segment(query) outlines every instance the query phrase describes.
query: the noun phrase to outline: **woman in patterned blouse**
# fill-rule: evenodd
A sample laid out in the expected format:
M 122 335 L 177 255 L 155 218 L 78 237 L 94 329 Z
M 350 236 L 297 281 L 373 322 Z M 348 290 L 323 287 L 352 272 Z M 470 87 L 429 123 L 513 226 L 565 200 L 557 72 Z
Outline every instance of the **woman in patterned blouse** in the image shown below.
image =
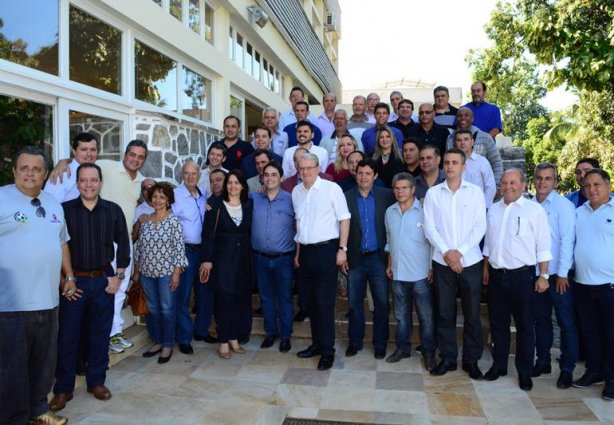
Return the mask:
M 226 359 L 230 359 L 230 351 L 241 354 L 246 352 L 238 343 L 239 335 L 244 332 L 251 321 L 252 263 L 251 238 L 252 202 L 248 197 L 248 185 L 242 173 L 238 170 L 231 170 L 226 177 L 221 198 L 211 197 L 208 201 L 210 208 L 206 213 L 202 236 L 203 255 L 200 270 L 200 281 L 209 285 L 215 294 L 215 316 L 219 343 L 219 357 Z
M 143 353 L 143 357 L 152 357 L 159 353 L 158 363 L 167 363 L 170 359 L 175 341 L 176 315 L 175 307 L 176 301 L 175 291 L 179 284 L 181 272 L 187 265 L 182 227 L 179 221 L 171 212 L 171 205 L 174 201 L 174 194 L 172 186 L 167 183 L 156 183 L 148 193 L 149 201 L 155 211 L 151 214 L 149 219 L 142 223 L 135 249 L 135 270 L 134 281 L 140 276 L 150 314 L 154 344 L 149 350 Z

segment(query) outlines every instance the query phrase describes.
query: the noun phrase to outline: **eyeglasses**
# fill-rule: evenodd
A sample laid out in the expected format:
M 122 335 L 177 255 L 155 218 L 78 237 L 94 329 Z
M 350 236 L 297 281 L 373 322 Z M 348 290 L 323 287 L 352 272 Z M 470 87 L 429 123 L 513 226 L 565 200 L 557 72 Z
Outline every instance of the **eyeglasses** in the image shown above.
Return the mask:
M 396 186 L 392 189 L 395 191 L 401 191 L 408 190 L 412 188 L 412 186 Z
M 311 171 L 317 168 L 319 166 L 311 166 L 309 167 L 302 167 L 298 168 L 298 171 L 301 172 L 306 172 Z
M 41 205 L 41 203 L 39 199 L 37 198 L 35 198 L 31 200 L 31 205 L 35 207 L 36 209 L 36 215 L 43 218 L 46 216 L 46 212 L 44 208 Z

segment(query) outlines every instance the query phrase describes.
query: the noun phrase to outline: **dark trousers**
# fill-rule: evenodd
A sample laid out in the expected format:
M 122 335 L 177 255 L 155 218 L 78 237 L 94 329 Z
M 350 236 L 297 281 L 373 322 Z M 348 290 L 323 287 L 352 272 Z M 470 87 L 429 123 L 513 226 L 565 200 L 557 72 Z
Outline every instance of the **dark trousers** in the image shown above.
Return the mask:
M 226 343 L 230 340 L 236 340 L 243 334 L 247 318 L 251 318 L 251 288 L 248 294 L 242 292 L 229 293 L 221 291 L 215 292 L 215 299 L 214 303 L 215 317 L 217 328 L 218 339 L 220 343 Z
M 535 327 L 537 364 L 551 364 L 550 352 L 553 342 L 552 308 L 554 307 L 558 325 L 561 332 L 561 352 L 560 367 L 561 371 L 573 372 L 578 356 L 578 333 L 574 308 L 573 284 L 570 279 L 570 286 L 563 294 L 557 293 L 556 284 L 557 275 L 552 275 L 549 280 L 549 289 L 543 293 L 535 293 Z
M 462 361 L 468 363 L 475 363 L 481 358 L 483 350 L 482 330 L 480 318 L 480 303 L 482 295 L 482 261 L 464 268 L 460 274 L 453 272 L 450 267 L 433 262 L 433 268 L 435 279 L 435 295 L 438 307 L 436 315 L 437 343 L 443 359 L 456 362 L 458 354 L 456 335 L 457 304 L 456 300 L 457 290 L 460 294 L 464 319 L 463 334 L 463 346 Z
M 0 312 L 0 423 L 4 425 L 22 425 L 28 423 L 28 418 L 41 415 L 49 411 L 47 403 L 47 396 L 52 385 L 57 352 L 58 308 L 48 310 L 13 312 Z
M 594 285 L 586 285 L 575 283 L 575 299 L 579 315 L 579 322 L 586 351 L 586 369 L 605 378 L 607 383 L 614 383 L 614 284 Z
M 88 365 L 86 379 L 88 388 L 104 384 L 109 360 L 108 353 L 109 340 L 108 336 L 111 331 L 114 309 L 114 295 L 104 292 L 108 282 L 106 275 L 97 278 L 77 277 L 76 287 L 82 291 L 81 297 L 73 301 L 66 300 L 63 296 L 60 300 L 57 366 L 55 374 L 56 382 L 53 390 L 55 394 L 64 393 L 72 393 L 75 385 L 75 366 L 80 344 L 82 322 L 84 318 L 88 326 L 86 332 L 88 339 L 86 343 Z
M 338 240 L 334 240 L 326 244 L 318 245 L 301 245 L 299 254 L 300 272 L 300 284 L 304 289 L 305 301 L 307 305 L 310 319 L 312 338 L 312 344 L 319 348 L 323 356 L 334 355 L 335 351 L 334 345 L 335 341 L 335 327 L 334 312 L 336 296 L 337 276 L 336 255 L 338 248 Z
M 494 366 L 500 370 L 507 370 L 507 366 L 510 347 L 510 329 L 511 317 L 513 316 L 516 329 L 516 354 L 515 363 L 518 374 L 527 376 L 531 375 L 534 362 L 535 348 L 535 317 L 534 313 L 535 271 L 534 266 L 520 271 L 506 273 L 490 268 L 490 276 L 488 288 L 488 308 L 490 320 L 493 345 L 493 356 Z

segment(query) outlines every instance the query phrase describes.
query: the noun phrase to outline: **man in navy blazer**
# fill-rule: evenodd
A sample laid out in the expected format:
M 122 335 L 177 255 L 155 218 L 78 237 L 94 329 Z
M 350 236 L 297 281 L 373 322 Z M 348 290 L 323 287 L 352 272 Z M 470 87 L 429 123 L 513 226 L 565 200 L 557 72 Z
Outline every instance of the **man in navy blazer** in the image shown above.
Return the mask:
M 347 263 L 341 267 L 348 275 L 349 319 L 349 345 L 346 351 L 346 356 L 353 356 L 363 348 L 363 340 L 365 332 L 364 300 L 368 281 L 374 304 L 373 333 L 374 355 L 376 359 L 383 359 L 386 354 L 386 347 L 389 335 L 389 292 L 386 271 L 386 256 L 384 248 L 386 244 L 386 233 L 384 220 L 386 209 L 395 202 L 392 190 L 375 186 L 377 175 L 377 163 L 371 159 L 363 159 L 358 164 L 356 170 L 357 188 L 344 192 L 351 215 L 348 244 Z

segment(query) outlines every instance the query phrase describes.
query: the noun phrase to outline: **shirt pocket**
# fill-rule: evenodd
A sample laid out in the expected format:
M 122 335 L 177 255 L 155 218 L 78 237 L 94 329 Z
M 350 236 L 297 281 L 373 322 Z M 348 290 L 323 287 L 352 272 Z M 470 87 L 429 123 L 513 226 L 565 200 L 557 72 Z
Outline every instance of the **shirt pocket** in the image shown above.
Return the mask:
M 524 217 L 516 217 L 512 219 L 512 221 L 508 229 L 509 236 L 523 237 L 531 232 L 531 227 L 528 219 Z

